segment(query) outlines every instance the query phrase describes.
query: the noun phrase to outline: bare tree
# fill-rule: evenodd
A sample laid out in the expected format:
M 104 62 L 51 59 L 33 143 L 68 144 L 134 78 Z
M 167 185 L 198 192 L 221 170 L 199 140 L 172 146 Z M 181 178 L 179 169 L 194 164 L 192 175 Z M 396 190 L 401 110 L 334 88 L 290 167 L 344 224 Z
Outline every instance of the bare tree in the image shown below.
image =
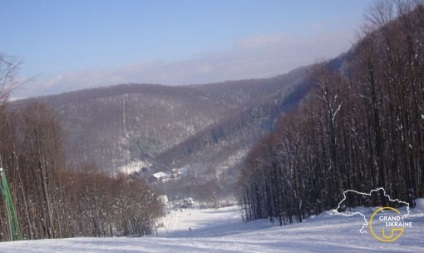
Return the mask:
M 18 82 L 16 79 L 16 75 L 20 62 L 14 58 L 1 53 L 0 54 L 0 104 L 2 104 L 7 100 L 14 89 L 18 86 Z

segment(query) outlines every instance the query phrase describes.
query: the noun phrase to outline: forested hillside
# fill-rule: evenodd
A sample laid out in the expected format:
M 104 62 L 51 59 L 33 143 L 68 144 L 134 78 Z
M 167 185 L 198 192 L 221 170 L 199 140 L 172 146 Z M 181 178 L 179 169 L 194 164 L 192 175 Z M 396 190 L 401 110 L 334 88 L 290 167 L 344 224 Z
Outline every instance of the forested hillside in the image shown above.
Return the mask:
M 262 138 L 273 130 L 279 118 L 292 109 L 301 101 L 312 85 L 305 79 L 306 73 L 306 68 L 300 68 L 288 74 L 269 79 L 240 82 L 230 82 L 226 84 L 215 84 L 195 87 L 216 95 L 233 98 L 243 102 L 242 96 L 250 103 L 245 103 L 239 108 L 224 115 L 224 118 L 200 131 L 183 142 L 159 154 L 155 159 L 155 166 L 165 171 L 170 168 L 184 168 L 188 169 L 183 178 L 174 182 L 168 182 L 162 188 L 171 200 L 191 196 L 204 201 L 214 201 L 234 194 L 237 179 L 241 163 L 249 150 Z M 228 90 L 222 86 L 227 84 Z
M 280 113 L 287 109 L 290 103 L 295 104 L 309 87 L 304 81 L 306 68 L 300 68 L 287 74 L 267 79 L 243 80 L 203 85 L 181 86 L 176 87 L 157 85 L 132 84 L 85 90 L 50 96 L 37 98 L 39 102 L 46 104 L 57 112 L 64 129 L 65 139 L 65 155 L 67 164 L 77 167 L 81 164 L 93 162 L 105 173 L 113 174 L 121 167 L 135 161 L 147 161 L 156 165 L 158 169 L 169 170 L 176 166 L 182 166 L 200 162 L 189 156 L 195 153 L 202 156 L 201 163 L 216 167 L 234 153 L 247 149 L 271 130 Z M 28 100 L 14 102 L 14 107 L 18 108 Z M 211 153 L 206 149 L 211 147 L 212 142 L 217 150 Z M 221 146 L 223 138 L 231 144 Z M 213 132 L 212 139 L 206 136 Z M 194 150 L 188 152 L 188 147 Z M 216 146 L 219 141 L 221 147 Z
M 310 87 L 310 85 L 305 79 L 306 74 L 304 68 L 292 72 L 286 75 L 266 80 L 247 81 L 247 84 L 232 82 L 234 83 L 201 86 L 196 88 L 204 90 L 213 95 L 234 99 L 238 101 L 248 101 L 243 103 L 236 110 L 228 112 L 218 121 L 192 136 L 180 144 L 158 155 L 157 160 L 167 164 L 177 164 L 181 166 L 190 162 L 195 163 L 213 162 L 207 160 L 213 160 L 222 161 L 223 158 L 211 157 L 211 149 L 215 148 L 224 153 L 232 152 L 240 149 L 247 148 L 259 138 L 273 129 L 274 129 L 276 121 L 282 114 L 291 109 L 301 100 Z M 193 160 L 196 155 L 201 157 L 199 161 Z M 225 150 L 226 146 L 231 146 L 229 150 Z M 227 85 L 225 89 L 222 85 Z
M 305 79 L 308 68 L 302 67 L 287 74 L 265 79 L 244 80 L 210 84 L 173 87 L 160 85 L 130 84 L 85 90 L 50 96 L 16 101 L 6 108 L 8 113 L 19 115 L 25 110 L 29 113 L 32 104 L 45 108 L 58 124 L 60 144 L 50 155 L 60 152 L 57 156 L 59 162 L 49 163 L 59 175 L 70 170 L 86 173 L 92 168 L 106 175 L 115 176 L 120 172 L 139 172 L 144 167 L 149 167 L 149 172 L 142 175 L 146 180 L 154 173 L 161 170 L 171 174 L 171 169 L 187 168 L 180 179 L 155 186 L 171 199 L 193 197 L 206 201 L 211 201 L 233 194 L 240 163 L 251 147 L 267 134 L 274 129 L 279 117 L 296 106 L 311 87 L 310 82 Z M 135 170 L 127 169 L 128 164 L 135 164 Z M 8 121 L 18 116 L 12 115 Z M 47 131 L 44 126 L 40 126 L 43 131 Z M 21 133 L 16 132 L 19 139 Z M 21 123 L 16 123 L 16 129 Z
M 224 112 L 236 107 L 236 103 L 230 100 L 221 101 L 220 98 L 211 98 L 195 89 L 183 87 L 174 87 L 155 85 L 122 85 L 74 92 L 66 94 L 41 98 L 40 100 L 56 109 L 59 114 L 69 141 L 66 152 L 71 163 L 93 161 L 106 173 L 114 172 L 117 168 L 134 160 L 141 160 L 150 159 L 159 153 L 181 142 L 205 127 L 217 121 Z
M 276 218 L 282 224 L 292 223 L 295 216 L 299 221 L 328 209 L 334 209 L 342 198 L 343 191 L 349 189 L 367 192 L 378 187 L 383 187 L 394 197 L 408 201 L 413 207 L 415 198 L 424 196 L 424 14 L 424 7 L 421 2 L 403 1 L 398 2 L 386 1 L 378 1 L 367 13 L 368 23 L 364 27 L 361 38 L 357 41 L 349 53 L 346 61 L 341 68 L 334 69 L 326 61 L 315 65 L 311 75 L 316 87 L 309 93 L 308 100 L 294 112 L 284 117 L 279 123 L 278 129 L 266 138 L 249 153 L 239 180 L 241 202 L 246 220 L 262 218 Z M 383 197 L 369 200 L 358 197 L 347 198 L 346 207 L 388 205 Z

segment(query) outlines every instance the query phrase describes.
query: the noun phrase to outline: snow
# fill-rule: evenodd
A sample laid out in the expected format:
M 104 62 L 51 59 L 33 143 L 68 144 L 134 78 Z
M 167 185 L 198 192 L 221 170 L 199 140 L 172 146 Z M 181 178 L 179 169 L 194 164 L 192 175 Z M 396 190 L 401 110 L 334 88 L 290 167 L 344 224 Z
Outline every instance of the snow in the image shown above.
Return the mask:
M 166 173 L 162 172 L 156 172 L 158 173 L 154 173 L 152 176 L 159 179 L 159 178 L 163 178 L 168 176 Z
M 133 161 L 125 165 L 120 167 L 116 170 L 118 172 L 114 174 L 122 173 L 128 175 L 138 172 L 144 167 L 151 167 L 151 163 L 144 161 L 136 160 L 138 161 Z
M 424 244 L 424 199 L 417 200 L 417 208 L 412 209 L 408 221 L 413 221 L 413 227 L 406 229 L 400 240 L 390 243 L 379 242 L 369 233 L 359 233 L 363 220 L 361 216 L 345 217 L 337 215 L 335 211 L 322 214 L 301 223 L 280 227 L 266 220 L 262 220 L 245 223 L 240 220 L 240 210 L 236 206 L 217 209 L 205 209 L 201 210 L 187 209 L 172 211 L 163 220 L 165 226 L 158 230 L 158 236 L 135 238 L 80 238 L 45 240 L 9 242 L 0 242 L 0 253 L 26 253 L 57 252 L 68 253 L 83 252 L 98 253 L 145 252 L 149 253 L 160 252 L 220 252 L 224 253 L 235 252 L 296 252 L 300 253 L 309 252 L 423 252 Z M 364 212 L 372 212 L 372 210 L 360 209 Z

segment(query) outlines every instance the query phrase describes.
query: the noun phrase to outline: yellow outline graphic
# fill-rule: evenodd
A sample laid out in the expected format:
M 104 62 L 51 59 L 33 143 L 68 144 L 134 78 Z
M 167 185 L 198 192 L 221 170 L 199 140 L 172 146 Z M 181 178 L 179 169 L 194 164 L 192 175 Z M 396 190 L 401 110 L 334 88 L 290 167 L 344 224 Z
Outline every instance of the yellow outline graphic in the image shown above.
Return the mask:
M 385 232 L 384 228 L 382 228 L 382 234 L 384 238 L 379 237 L 374 231 L 373 226 L 372 227 L 374 217 L 376 214 L 384 210 L 390 210 L 395 212 L 400 215 L 401 214 L 397 209 L 390 207 L 382 207 L 378 209 L 372 214 L 369 224 L 370 230 L 370 231 L 375 238 L 380 241 L 385 242 L 393 242 L 400 238 L 404 231 L 404 228 L 392 228 L 389 236 L 386 235 Z M 394 237 L 395 231 L 399 231 L 399 233 L 396 237 L 395 235 Z

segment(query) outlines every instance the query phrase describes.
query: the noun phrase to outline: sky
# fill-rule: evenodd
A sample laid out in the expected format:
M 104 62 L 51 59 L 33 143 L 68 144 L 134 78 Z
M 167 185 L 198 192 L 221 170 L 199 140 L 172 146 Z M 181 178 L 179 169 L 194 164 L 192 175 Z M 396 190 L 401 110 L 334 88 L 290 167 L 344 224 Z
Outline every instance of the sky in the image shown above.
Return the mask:
M 311 64 L 320 59 L 329 59 L 348 50 L 356 38 L 360 25 L 364 23 L 363 15 L 372 0 L 172 0 L 0 0 L 0 52 L 21 61 L 17 79 L 26 83 L 14 93 L 13 97 L 27 97 L 53 94 L 87 88 L 126 83 L 149 83 L 171 85 L 197 84 L 244 79 L 270 77 L 285 73 L 297 67 Z

